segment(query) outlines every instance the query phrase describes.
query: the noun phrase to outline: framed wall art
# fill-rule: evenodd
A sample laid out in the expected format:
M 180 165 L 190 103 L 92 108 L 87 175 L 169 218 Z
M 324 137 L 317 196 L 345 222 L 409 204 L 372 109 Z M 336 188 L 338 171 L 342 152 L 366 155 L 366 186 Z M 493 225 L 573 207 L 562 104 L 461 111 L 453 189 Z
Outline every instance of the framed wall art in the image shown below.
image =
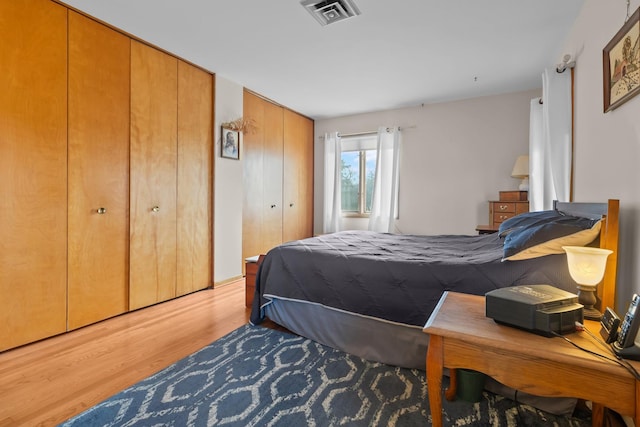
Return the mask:
M 610 111 L 618 107 L 640 92 L 640 7 L 628 20 L 603 50 L 603 61 L 604 113 Z
M 239 131 L 226 128 L 222 127 L 221 152 L 221 157 L 226 158 L 238 160 L 240 157 L 240 133 Z

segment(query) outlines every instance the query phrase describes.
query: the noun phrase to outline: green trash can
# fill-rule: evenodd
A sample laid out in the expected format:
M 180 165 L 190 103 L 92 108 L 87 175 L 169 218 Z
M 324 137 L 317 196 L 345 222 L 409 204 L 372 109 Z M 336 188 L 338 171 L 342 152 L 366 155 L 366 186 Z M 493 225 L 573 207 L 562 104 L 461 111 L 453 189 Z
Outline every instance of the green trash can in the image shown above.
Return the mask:
M 457 387 L 456 394 L 457 398 L 461 399 L 468 402 L 478 402 L 482 399 L 482 395 L 484 388 L 486 376 L 484 373 L 466 369 L 457 369 Z

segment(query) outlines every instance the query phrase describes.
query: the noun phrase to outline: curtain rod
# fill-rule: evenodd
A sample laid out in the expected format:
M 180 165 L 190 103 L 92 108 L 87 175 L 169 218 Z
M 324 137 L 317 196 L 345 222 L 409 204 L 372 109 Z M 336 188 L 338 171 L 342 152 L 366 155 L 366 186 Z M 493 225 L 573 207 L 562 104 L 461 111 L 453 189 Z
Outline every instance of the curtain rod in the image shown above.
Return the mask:
M 341 138 L 348 137 L 352 137 L 369 135 L 373 135 L 377 134 L 377 131 L 362 131 L 364 132 L 359 132 L 343 134 L 339 133 L 338 134 Z M 387 130 L 388 132 L 390 128 L 386 128 Z
M 370 135 L 374 135 L 378 133 L 378 132 L 379 131 L 376 130 L 372 131 L 366 131 L 351 133 L 344 134 L 338 133 L 338 136 L 342 138 L 347 137 L 353 137 Z M 406 129 L 417 128 L 416 124 L 411 126 L 402 127 L 398 127 L 398 131 L 401 131 Z M 390 132 L 394 128 L 392 127 L 387 127 L 385 131 Z M 324 139 L 324 135 L 319 135 L 318 138 L 320 139 Z
M 361 136 L 377 134 L 379 132 L 376 130 L 372 131 L 368 131 L 360 132 L 353 133 L 343 134 L 337 133 L 341 137 L 350 137 Z M 398 131 L 400 131 L 411 128 L 416 128 L 416 124 L 412 126 L 402 127 L 398 127 Z M 393 130 L 393 127 L 387 127 L 385 131 L 390 132 Z

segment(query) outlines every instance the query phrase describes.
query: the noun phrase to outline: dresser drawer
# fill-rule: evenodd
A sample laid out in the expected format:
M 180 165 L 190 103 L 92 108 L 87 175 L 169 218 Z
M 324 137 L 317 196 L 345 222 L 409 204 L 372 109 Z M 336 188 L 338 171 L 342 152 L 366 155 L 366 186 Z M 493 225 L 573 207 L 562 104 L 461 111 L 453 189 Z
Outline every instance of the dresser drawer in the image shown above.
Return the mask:
M 499 194 L 499 200 L 502 201 L 527 201 L 528 199 L 528 192 L 526 191 L 500 191 Z
M 491 202 L 492 211 L 494 214 L 501 213 L 515 213 L 516 211 L 516 203 L 512 202 L 498 201 L 494 201 L 496 202 Z
M 493 224 L 499 224 L 510 218 L 515 216 L 515 213 L 497 212 L 496 211 L 493 215 Z
M 529 202 L 527 201 L 504 200 L 498 201 L 492 200 L 494 201 L 489 201 L 489 218 L 490 224 L 487 226 L 491 229 L 497 229 L 502 222 L 517 215 L 528 212 L 529 208 Z M 512 193 L 510 192 L 501 192 L 501 197 L 503 193 Z

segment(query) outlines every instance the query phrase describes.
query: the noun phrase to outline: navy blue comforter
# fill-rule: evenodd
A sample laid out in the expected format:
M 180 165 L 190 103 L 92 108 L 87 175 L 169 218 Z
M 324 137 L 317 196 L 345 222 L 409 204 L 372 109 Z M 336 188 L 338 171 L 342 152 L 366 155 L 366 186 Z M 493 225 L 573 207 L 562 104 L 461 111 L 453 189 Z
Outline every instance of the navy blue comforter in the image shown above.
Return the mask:
M 502 241 L 496 234 L 474 236 L 452 235 L 431 236 L 401 235 L 362 231 L 345 231 L 286 243 L 269 251 L 259 269 L 256 279 L 256 293 L 250 321 L 256 325 L 264 319 L 263 308 L 273 298 L 307 301 L 351 312 L 409 325 L 423 327 L 444 291 L 450 291 L 481 295 L 496 288 L 526 284 L 550 284 L 574 293 L 576 284 L 569 275 L 565 255 L 550 255 L 535 259 L 519 261 L 502 261 L 503 252 Z

